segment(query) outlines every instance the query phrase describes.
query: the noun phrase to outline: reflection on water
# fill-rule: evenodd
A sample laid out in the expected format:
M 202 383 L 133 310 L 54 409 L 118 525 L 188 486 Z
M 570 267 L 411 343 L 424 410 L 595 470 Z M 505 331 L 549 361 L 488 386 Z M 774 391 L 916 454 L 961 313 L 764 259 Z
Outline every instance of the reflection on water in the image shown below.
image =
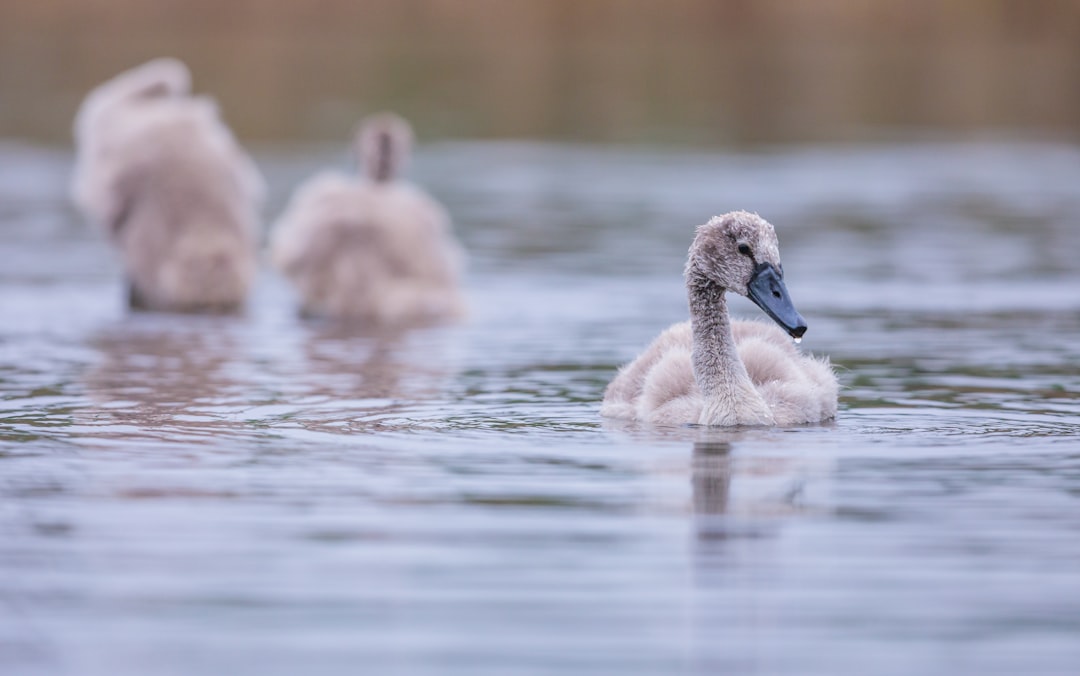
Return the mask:
M 225 368 L 235 355 L 234 337 L 211 320 L 195 317 L 163 327 L 143 326 L 142 317 L 136 317 L 106 329 L 91 338 L 88 344 L 101 353 L 101 361 L 86 373 L 85 395 L 102 408 L 92 414 L 93 425 L 103 425 L 109 435 L 114 434 L 117 425 L 131 429 L 157 429 L 165 436 L 182 433 L 178 426 L 189 432 L 201 427 L 207 433 L 212 433 L 223 421 L 204 411 L 237 396 L 236 386 L 229 378 Z
M 408 401 L 415 406 L 438 397 L 451 371 L 443 339 L 425 329 L 366 330 L 355 326 L 300 321 L 278 338 L 289 350 L 288 358 L 262 356 L 243 343 L 254 338 L 243 320 L 227 317 L 176 316 L 140 313 L 120 320 L 93 335 L 88 344 L 101 355 L 85 374 L 82 387 L 93 408 L 81 414 L 81 438 L 106 437 L 154 438 L 170 442 L 220 439 L 222 434 L 250 436 L 252 426 L 291 425 L 308 431 L 350 433 L 411 428 Z
M 461 325 L 372 334 L 298 320 L 290 287 L 267 272 L 245 317 L 199 317 L 125 313 L 117 262 L 62 202 L 68 155 L 0 144 L 0 225 L 6 264 L 0 273 L 0 422 L 0 665 L 7 674 L 353 673 L 360 663 L 384 673 L 1070 673 L 1078 662 L 1080 442 L 1080 255 L 1080 152 L 1068 146 L 1034 144 L 885 146 L 743 154 L 680 153 L 571 146 L 454 143 L 420 149 L 415 173 L 450 207 L 473 261 L 468 286 L 472 316 Z M 777 225 L 789 288 L 811 325 L 802 349 L 831 355 L 844 387 L 836 423 L 779 430 L 652 429 L 598 418 L 598 400 L 613 371 L 686 311 L 680 271 L 693 227 L 710 213 L 755 206 Z M 279 204 L 291 181 L 335 151 L 268 148 L 258 153 Z M 731 301 L 737 315 L 761 316 L 751 304 Z
M 310 379 L 311 392 L 338 399 L 359 398 L 387 399 L 424 398 L 437 395 L 440 383 L 445 380 L 447 367 L 443 357 L 439 358 L 439 346 L 433 340 L 423 341 L 424 348 L 417 347 L 417 334 L 405 328 L 366 330 L 351 326 L 328 323 L 314 327 L 304 342 L 306 378 Z M 428 350 L 421 359 L 420 349 Z
M 409 365 L 395 354 L 394 347 L 404 338 L 401 332 L 373 335 L 364 340 L 346 326 L 329 325 L 314 333 L 305 343 L 305 354 L 314 386 L 325 389 L 325 395 L 341 398 L 392 398 L 400 394 L 401 370 Z M 436 374 L 430 374 L 432 380 L 437 380 Z
M 694 510 L 696 514 L 722 514 L 727 510 L 732 476 L 731 446 L 729 442 L 716 441 L 712 442 L 698 442 L 693 445 L 692 466 L 692 475 Z

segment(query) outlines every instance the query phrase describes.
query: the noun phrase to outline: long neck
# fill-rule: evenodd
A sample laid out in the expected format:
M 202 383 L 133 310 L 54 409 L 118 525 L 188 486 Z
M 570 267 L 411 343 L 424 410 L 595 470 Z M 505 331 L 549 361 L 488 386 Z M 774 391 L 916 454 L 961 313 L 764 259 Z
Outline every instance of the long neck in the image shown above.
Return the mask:
M 404 150 L 399 147 L 391 133 L 386 129 L 376 129 L 366 141 L 365 154 L 366 172 L 369 179 L 374 182 L 379 183 L 389 182 L 397 178 L 400 168 L 399 154 Z
M 732 331 L 723 288 L 708 279 L 691 276 L 687 283 L 693 340 L 692 359 L 694 377 L 703 395 L 705 402 L 700 423 L 705 424 L 760 424 L 769 422 L 771 414 L 755 388 L 737 351 Z

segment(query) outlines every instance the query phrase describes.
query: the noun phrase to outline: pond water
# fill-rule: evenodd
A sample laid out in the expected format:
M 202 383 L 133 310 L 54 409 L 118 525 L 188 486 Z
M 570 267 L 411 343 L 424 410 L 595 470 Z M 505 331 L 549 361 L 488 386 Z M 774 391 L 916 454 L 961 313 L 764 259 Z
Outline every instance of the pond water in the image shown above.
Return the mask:
M 1044 142 L 790 147 L 740 154 L 521 143 L 443 143 L 420 148 L 413 175 L 448 205 L 470 254 L 470 318 L 460 325 L 394 334 L 356 334 L 295 319 L 295 298 L 283 280 L 266 271 L 245 317 L 209 318 L 126 313 L 116 259 L 65 202 L 68 151 L 0 143 L 0 669 L 6 674 L 340 674 L 748 673 L 835 674 L 1075 673 L 1080 651 L 1080 148 Z M 660 330 L 687 315 L 680 271 L 694 226 L 736 207 L 759 211 L 777 226 L 789 289 L 810 327 L 801 349 L 831 356 L 844 387 L 836 423 L 790 429 L 648 428 L 600 420 L 597 406 L 606 382 Z M 292 185 L 321 165 L 346 163 L 336 147 L 258 148 L 277 214 Z M 739 315 L 761 317 L 751 303 L 738 301 Z

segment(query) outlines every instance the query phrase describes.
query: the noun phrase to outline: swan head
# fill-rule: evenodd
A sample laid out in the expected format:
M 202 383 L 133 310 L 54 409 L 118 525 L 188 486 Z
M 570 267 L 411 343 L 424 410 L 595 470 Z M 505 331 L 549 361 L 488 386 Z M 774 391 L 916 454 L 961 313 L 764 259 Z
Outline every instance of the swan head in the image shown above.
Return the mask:
M 403 173 L 410 157 L 413 141 L 413 132 L 409 123 L 401 116 L 391 113 L 378 113 L 362 120 L 356 133 L 356 147 L 359 157 L 359 163 L 368 178 L 376 182 L 385 182 L 395 179 Z
M 74 129 L 76 139 L 85 140 L 93 136 L 94 132 L 117 106 L 123 106 L 138 101 L 186 96 L 191 92 L 191 73 L 184 63 L 174 58 L 157 58 L 120 74 L 94 89 L 83 102 L 76 117 Z
M 164 57 L 154 59 L 131 70 L 127 74 L 132 83 L 131 96 L 146 98 L 178 96 L 185 96 L 191 94 L 192 82 L 191 73 L 185 63 L 175 58 Z
M 191 72 L 182 61 L 174 58 L 163 57 L 154 59 L 121 73 L 99 87 L 90 96 L 105 103 L 127 102 L 136 100 L 186 96 L 191 93 Z
M 688 286 L 712 285 L 748 297 L 795 339 L 800 339 L 807 329 L 805 321 L 796 310 L 784 283 L 777 239 L 773 226 L 757 214 L 743 211 L 734 211 L 711 219 L 698 228 L 689 252 L 685 275 Z

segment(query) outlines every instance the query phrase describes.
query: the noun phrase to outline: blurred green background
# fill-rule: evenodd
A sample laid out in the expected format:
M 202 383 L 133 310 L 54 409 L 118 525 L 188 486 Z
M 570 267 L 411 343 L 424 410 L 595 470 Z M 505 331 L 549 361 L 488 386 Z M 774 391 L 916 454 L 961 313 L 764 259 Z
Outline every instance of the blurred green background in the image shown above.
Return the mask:
M 174 55 L 191 65 L 197 90 L 215 95 L 240 138 L 261 141 L 340 141 L 363 113 L 394 108 L 414 120 L 422 138 L 521 138 L 732 146 L 794 142 L 859 141 L 941 133 L 952 137 L 999 135 L 1076 140 L 1080 135 L 1080 0 L 908 0 L 902 3 L 861 0 L 470 0 L 316 0 L 300 2 L 253 0 L 4 0 L 0 7 L 0 137 L 68 144 L 72 117 L 84 93 L 107 77 L 155 56 Z

